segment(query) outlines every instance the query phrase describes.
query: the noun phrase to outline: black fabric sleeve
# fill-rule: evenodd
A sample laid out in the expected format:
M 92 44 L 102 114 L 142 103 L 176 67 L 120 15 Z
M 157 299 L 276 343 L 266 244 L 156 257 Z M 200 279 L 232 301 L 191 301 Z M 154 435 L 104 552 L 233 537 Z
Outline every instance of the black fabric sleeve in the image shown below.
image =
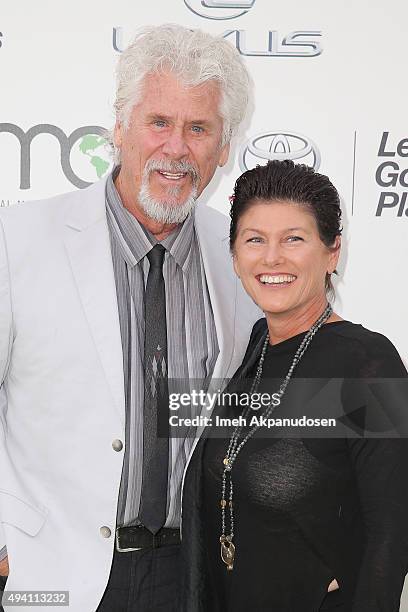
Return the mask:
M 360 499 L 361 511 L 365 527 L 365 548 L 353 604 L 352 612 L 398 612 L 401 593 L 405 575 L 408 569 L 408 439 L 382 439 L 358 440 L 349 440 L 350 454 L 354 465 Z
M 400 608 L 400 598 L 406 574 L 408 570 L 408 439 L 404 437 L 387 438 L 387 433 L 377 438 L 357 437 L 348 439 L 350 456 L 354 469 L 360 501 L 361 512 L 365 528 L 365 548 L 354 598 L 352 612 L 398 612 Z M 380 403 L 392 421 L 396 413 L 401 413 L 401 407 L 408 412 L 407 372 L 397 352 L 391 343 L 377 333 L 370 343 L 365 345 L 366 353 L 361 362 L 360 374 L 362 383 L 369 379 L 368 387 L 363 394 L 366 399 L 365 411 L 369 420 L 371 410 L 377 410 Z M 373 391 L 378 383 L 378 393 Z

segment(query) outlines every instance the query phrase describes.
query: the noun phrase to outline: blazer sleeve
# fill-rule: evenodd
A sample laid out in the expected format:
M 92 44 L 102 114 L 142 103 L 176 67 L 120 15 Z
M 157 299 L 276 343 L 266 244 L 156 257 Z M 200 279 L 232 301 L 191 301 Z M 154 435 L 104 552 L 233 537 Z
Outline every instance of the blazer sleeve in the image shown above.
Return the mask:
M 376 377 L 370 390 L 364 392 L 366 417 L 370 421 L 370 412 L 381 412 L 387 418 L 374 418 L 363 436 L 348 439 L 349 451 L 355 474 L 360 501 L 360 505 L 365 531 L 365 547 L 351 612 L 398 612 L 400 608 L 400 599 L 406 573 L 408 569 L 408 442 L 405 425 L 401 431 L 397 425 L 391 433 L 387 425 L 406 419 L 400 410 L 408 411 L 408 384 L 407 373 L 397 352 L 388 339 L 382 337 L 373 354 L 373 358 L 367 360 L 369 375 Z M 362 381 L 366 388 L 370 388 L 370 383 Z M 378 393 L 372 392 L 378 386 Z
M 0 219 L 0 465 L 5 465 L 4 460 L 6 452 L 6 427 L 7 397 L 4 384 L 9 364 L 13 337 L 12 324 L 11 292 L 9 278 L 9 269 L 3 227 Z M 6 545 L 5 534 L 2 526 L 1 507 L 0 502 L 0 551 Z M 2 488 L 1 471 L 0 472 L 0 493 Z

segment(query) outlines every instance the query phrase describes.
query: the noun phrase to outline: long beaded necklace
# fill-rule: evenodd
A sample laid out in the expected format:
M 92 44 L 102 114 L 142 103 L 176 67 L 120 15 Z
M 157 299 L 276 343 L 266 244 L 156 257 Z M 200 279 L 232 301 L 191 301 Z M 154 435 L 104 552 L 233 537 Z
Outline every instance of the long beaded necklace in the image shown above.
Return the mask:
M 233 482 L 231 473 L 234 464 L 243 447 L 259 428 L 260 424 L 255 425 L 243 436 L 244 425 L 242 424 L 235 428 L 232 434 L 223 464 L 221 496 L 221 524 L 222 530 L 220 538 L 221 548 L 221 559 L 227 566 L 227 570 L 233 570 L 236 548 L 233 542 L 234 532 Z M 323 313 L 311 327 L 298 347 L 288 371 L 275 397 L 275 401 L 271 402 L 262 413 L 262 417 L 269 417 L 273 412 L 285 393 L 294 371 L 310 344 L 314 336 L 334 311 L 328 303 Z M 250 396 L 257 391 L 262 375 L 264 361 L 269 342 L 269 332 L 264 342 L 255 376 L 250 391 Z M 242 413 L 240 423 L 245 423 L 252 408 L 248 405 Z M 230 533 L 226 534 L 226 514 L 227 504 L 229 509 L 230 525 Z M 226 497 L 227 487 L 227 481 L 229 485 L 228 502 Z

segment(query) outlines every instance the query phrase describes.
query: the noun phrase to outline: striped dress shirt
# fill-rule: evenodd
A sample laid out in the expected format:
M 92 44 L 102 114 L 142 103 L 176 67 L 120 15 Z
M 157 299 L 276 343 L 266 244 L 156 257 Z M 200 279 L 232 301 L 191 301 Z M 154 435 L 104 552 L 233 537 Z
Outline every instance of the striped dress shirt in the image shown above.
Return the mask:
M 111 243 L 123 353 L 126 423 L 124 464 L 120 489 L 117 522 L 118 526 L 140 524 L 138 517 L 141 492 L 143 455 L 144 355 L 144 294 L 149 267 L 146 255 L 158 241 L 124 207 L 114 184 L 117 168 L 108 179 L 106 190 L 106 210 Z M 189 390 L 189 385 L 206 387 L 211 376 L 219 351 L 213 315 L 201 255 L 194 225 L 194 217 L 192 213 L 182 225 L 160 243 L 166 248 L 163 270 L 166 292 L 166 309 L 169 392 Z M 193 441 L 190 430 L 190 437 L 171 437 L 169 444 L 167 511 L 166 527 L 176 528 L 180 525 L 181 505 L 181 485 L 183 473 Z

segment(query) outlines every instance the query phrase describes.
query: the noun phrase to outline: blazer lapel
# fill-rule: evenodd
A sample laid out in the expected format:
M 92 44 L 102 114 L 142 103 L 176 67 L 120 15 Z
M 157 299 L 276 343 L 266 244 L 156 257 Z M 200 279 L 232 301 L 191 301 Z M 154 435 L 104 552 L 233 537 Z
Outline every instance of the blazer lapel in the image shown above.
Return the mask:
M 110 241 L 105 210 L 105 180 L 80 193 L 71 207 L 67 218 L 64 240 L 72 271 L 88 324 L 95 343 L 96 349 L 110 389 L 114 403 L 123 423 L 125 422 L 123 360 L 115 281 L 113 269 Z
M 198 203 L 195 213 L 195 224 L 203 262 L 214 318 L 220 352 L 214 369 L 213 376 L 214 381 L 223 382 L 225 378 L 232 376 L 241 363 L 249 339 L 252 326 L 263 314 L 254 304 L 244 291 L 234 272 L 229 247 L 229 229 L 227 217 L 213 209 L 204 203 Z
M 231 359 L 234 344 L 236 295 L 237 288 L 236 279 L 232 270 L 228 252 L 227 230 L 224 216 L 204 204 L 198 204 L 195 213 L 195 225 L 205 272 L 206 280 L 210 297 L 217 334 L 219 353 L 213 373 L 213 379 L 224 379 Z

